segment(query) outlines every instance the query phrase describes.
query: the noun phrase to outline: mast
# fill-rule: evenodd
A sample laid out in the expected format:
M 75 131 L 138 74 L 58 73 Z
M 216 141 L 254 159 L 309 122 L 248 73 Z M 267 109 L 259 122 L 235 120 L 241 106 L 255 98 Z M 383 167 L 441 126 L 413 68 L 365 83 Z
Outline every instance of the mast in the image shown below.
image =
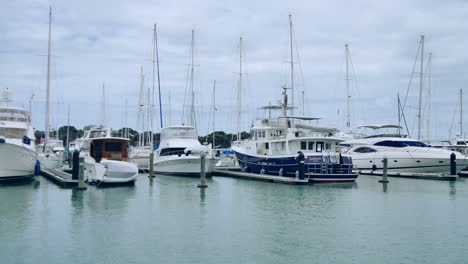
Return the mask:
M 305 98 L 304 100 L 305 94 L 303 93 L 305 93 L 303 89 L 302 92 L 302 116 L 305 116 Z
M 430 125 L 431 115 L 431 99 L 432 95 L 431 84 L 431 79 L 432 61 L 432 53 L 429 53 L 428 62 L 428 70 L 427 68 L 428 74 L 428 105 L 427 124 L 427 141 L 430 142 L 431 133 L 430 129 L 431 129 Z
M 143 128 L 143 121 L 144 123 L 143 113 L 142 109 L 144 105 L 143 98 L 144 89 L 143 78 L 143 66 L 141 66 L 140 75 L 140 87 L 138 105 L 138 109 L 137 124 L 137 128 L 139 131 L 141 127 L 142 128 L 142 132 L 139 132 L 139 143 L 138 141 L 140 148 L 143 144 L 142 137 L 144 129 Z
M 241 116 L 242 106 L 241 102 L 242 88 L 242 74 L 243 76 L 242 69 L 242 37 L 240 37 L 239 42 L 239 76 L 237 96 L 237 111 L 238 109 L 237 116 L 237 140 L 240 141 L 241 139 Z
M 69 136 L 70 120 L 70 105 L 68 105 L 67 121 L 67 130 L 66 143 L 66 147 L 68 150 L 69 146 Z
M 463 138 L 463 89 L 460 89 L 460 137 Z
M 48 60 L 47 69 L 46 100 L 46 108 L 45 129 L 45 136 L 44 147 L 48 144 L 49 140 L 50 128 L 50 77 L 51 55 L 51 28 L 52 10 L 50 6 L 49 11 L 49 23 L 48 44 Z
M 216 147 L 215 146 L 215 120 L 216 106 L 215 102 L 216 96 L 215 97 L 216 87 L 216 80 L 214 80 L 213 85 L 213 125 L 212 142 L 212 148 Z
M 155 83 L 155 56 L 156 50 L 156 24 L 154 24 L 153 39 L 153 49 L 152 68 L 152 87 L 150 101 L 149 108 L 150 106 L 149 116 L 150 114 L 150 131 L 151 129 L 150 137 L 151 145 L 152 147 L 153 138 L 153 134 L 152 132 L 154 127 L 153 122 L 154 116 L 153 118 L 154 103 Z
M 160 127 L 162 130 L 163 126 L 163 123 L 162 106 L 161 92 L 160 79 L 159 63 L 158 44 L 157 32 L 156 28 L 156 24 L 154 25 L 155 41 L 156 58 L 157 68 L 158 86 L 159 104 L 160 123 Z
M 290 38 L 290 57 L 291 77 L 291 102 L 292 106 L 291 111 L 291 116 L 294 116 L 294 70 L 293 51 L 293 31 L 292 33 L 293 27 L 291 14 L 289 14 Z
M 128 99 L 126 96 L 125 101 L 125 108 L 124 129 L 124 137 L 127 138 L 128 138 L 128 121 L 127 123 L 128 119 Z
M 397 129 L 399 136 L 401 133 L 401 119 L 400 104 L 400 100 L 399 93 L 397 93 L 397 98 L 398 114 L 398 124 L 399 128 Z
M 422 106 L 422 102 L 423 82 L 423 72 L 424 52 L 424 35 L 421 35 L 421 48 L 420 75 L 420 85 L 419 96 L 418 115 L 418 140 L 422 139 L 421 138 L 421 120 L 422 114 L 421 116 Z
M 103 126 L 104 128 L 106 119 L 105 112 L 105 85 L 103 82 L 102 90 L 102 94 L 101 111 L 101 126 Z
M 349 48 L 348 44 L 345 44 L 346 60 L 346 86 L 347 104 L 347 120 L 346 125 L 348 129 L 349 132 L 350 130 L 350 101 L 349 82 Z
M 191 48 L 191 57 L 190 68 L 190 90 L 191 100 L 190 113 L 189 124 L 190 126 L 194 126 L 195 121 L 194 118 L 194 91 L 193 87 L 194 75 L 194 44 L 195 46 L 194 39 L 194 29 L 192 29 Z

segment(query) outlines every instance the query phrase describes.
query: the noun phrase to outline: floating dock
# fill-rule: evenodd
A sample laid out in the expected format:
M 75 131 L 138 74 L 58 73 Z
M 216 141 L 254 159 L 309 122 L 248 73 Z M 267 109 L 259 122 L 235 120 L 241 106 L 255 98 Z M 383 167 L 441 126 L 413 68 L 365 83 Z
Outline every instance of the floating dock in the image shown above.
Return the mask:
M 458 175 L 450 175 L 439 173 L 415 173 L 395 172 L 387 172 L 387 176 L 390 177 L 412 178 L 416 179 L 437 180 L 454 181 L 458 179 Z M 377 176 L 383 176 L 383 171 L 381 170 L 374 170 L 376 171 L 368 170 L 362 170 L 358 173 L 362 175 Z
M 66 188 L 70 188 L 78 186 L 78 180 L 76 180 L 72 179 L 72 175 L 68 173 L 61 170 L 53 169 L 41 168 L 41 173 L 42 175 L 58 184 L 61 187 Z
M 220 169 L 216 169 L 213 171 L 213 175 L 216 176 L 232 177 L 233 178 L 253 180 L 279 183 L 299 185 L 304 185 L 309 184 L 309 180 L 307 179 L 300 180 L 293 177 L 286 177 L 266 175 L 262 174 L 250 173 L 236 171 L 224 170 Z

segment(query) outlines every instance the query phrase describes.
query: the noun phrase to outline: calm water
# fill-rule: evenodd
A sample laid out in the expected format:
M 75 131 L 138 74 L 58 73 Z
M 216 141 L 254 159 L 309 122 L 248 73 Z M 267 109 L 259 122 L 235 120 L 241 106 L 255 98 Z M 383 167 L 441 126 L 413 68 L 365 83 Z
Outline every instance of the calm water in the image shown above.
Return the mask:
M 61 188 L 41 177 L 37 186 L 32 183 L 10 186 L 0 186 L 0 263 L 259 263 L 466 263 L 468 256 L 468 179 L 455 182 L 445 182 L 391 178 L 386 191 L 376 178 L 361 175 L 355 185 L 334 185 L 296 186 L 214 177 L 204 193 L 196 187 L 197 179 L 162 176 L 151 182 L 145 175 L 141 175 L 134 187 L 97 188 L 93 186 L 82 192 Z

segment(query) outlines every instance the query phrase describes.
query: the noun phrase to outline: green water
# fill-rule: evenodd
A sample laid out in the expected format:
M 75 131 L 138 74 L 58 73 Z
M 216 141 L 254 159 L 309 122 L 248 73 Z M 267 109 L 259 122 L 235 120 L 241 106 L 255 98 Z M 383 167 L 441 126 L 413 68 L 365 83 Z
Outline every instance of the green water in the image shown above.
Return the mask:
M 328 185 L 296 186 L 214 177 L 208 183 L 209 187 L 204 191 L 197 189 L 197 179 L 163 176 L 151 181 L 142 174 L 134 186 L 103 188 L 90 187 L 85 191 L 62 189 L 46 179 L 40 177 L 39 184 L 30 183 L 15 185 L 0 185 L 0 263 L 268 263 L 468 263 L 468 179 L 451 182 L 391 178 L 386 188 L 373 177 L 360 176 L 357 183 L 350 185 Z

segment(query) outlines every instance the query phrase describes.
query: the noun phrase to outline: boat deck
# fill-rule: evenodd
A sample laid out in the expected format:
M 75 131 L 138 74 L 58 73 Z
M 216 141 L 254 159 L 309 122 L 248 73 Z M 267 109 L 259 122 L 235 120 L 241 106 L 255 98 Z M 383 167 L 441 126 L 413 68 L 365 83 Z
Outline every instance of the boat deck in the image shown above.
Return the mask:
M 240 179 L 244 179 L 271 182 L 287 184 L 304 185 L 309 183 L 308 179 L 301 180 L 293 177 L 286 177 L 266 175 L 262 174 L 250 173 L 235 171 L 225 170 L 219 169 L 215 169 L 213 172 L 214 176 L 220 176 L 236 178 Z
M 76 187 L 78 184 L 78 180 L 76 180 L 72 179 L 72 175 L 68 173 L 61 170 L 41 168 L 41 174 L 47 178 L 58 184 L 60 187 L 65 188 L 69 188 Z

